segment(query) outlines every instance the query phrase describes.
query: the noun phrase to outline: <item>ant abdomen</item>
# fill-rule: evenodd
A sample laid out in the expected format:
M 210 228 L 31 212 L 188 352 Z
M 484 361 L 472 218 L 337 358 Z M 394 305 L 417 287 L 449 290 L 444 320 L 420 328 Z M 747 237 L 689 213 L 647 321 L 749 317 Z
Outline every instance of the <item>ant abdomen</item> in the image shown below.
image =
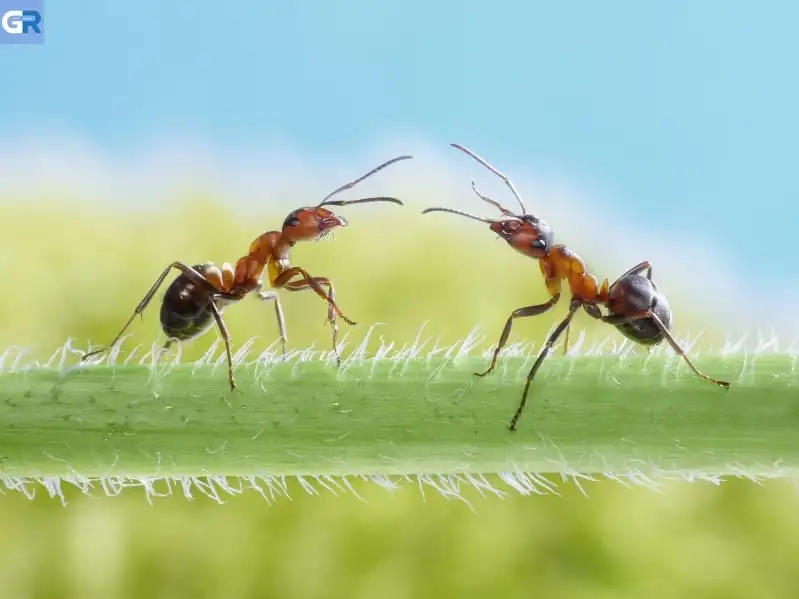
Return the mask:
M 659 319 L 667 329 L 671 329 L 672 313 L 667 298 L 660 292 L 656 284 L 645 275 L 633 274 L 621 278 L 610 287 L 608 294 L 608 308 L 611 315 L 618 316 L 629 316 L 651 310 Z M 643 318 L 615 325 L 624 336 L 633 341 L 645 345 L 656 345 L 663 341 L 665 336 L 662 330 L 652 318 Z
M 213 292 L 207 288 L 197 284 L 186 274 L 180 273 L 168 287 L 163 297 L 160 314 L 160 321 L 163 332 L 171 339 L 186 340 L 195 338 L 206 332 L 214 323 L 214 316 L 210 305 L 213 297 Z M 204 277 L 208 269 L 214 266 L 210 264 L 199 264 L 191 267 Z M 220 312 L 227 302 L 221 298 L 215 298 L 215 302 Z

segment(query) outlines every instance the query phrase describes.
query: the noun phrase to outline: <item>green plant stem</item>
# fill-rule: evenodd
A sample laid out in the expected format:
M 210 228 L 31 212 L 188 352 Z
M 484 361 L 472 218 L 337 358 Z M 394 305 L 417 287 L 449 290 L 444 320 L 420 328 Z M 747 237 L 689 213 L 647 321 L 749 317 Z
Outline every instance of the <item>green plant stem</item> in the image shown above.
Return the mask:
M 0 470 L 8 474 L 27 476 L 319 474 L 407 474 L 461 472 L 627 472 L 631 467 L 726 473 L 799 466 L 799 380 L 792 356 L 706 357 L 696 362 L 707 373 L 734 383 L 728 392 L 698 379 L 674 356 L 665 357 L 552 357 L 541 371 L 515 434 L 506 427 L 518 404 L 530 359 L 504 358 L 493 375 L 473 379 L 472 371 L 486 368 L 486 359 L 467 358 L 454 362 L 422 358 L 400 361 L 387 359 L 350 364 L 341 372 L 321 360 L 272 365 L 268 371 L 249 365 L 236 368 L 238 391 L 230 393 L 224 367 L 182 365 L 154 378 L 146 366 L 92 366 L 64 371 L 39 368 L 0 375 Z

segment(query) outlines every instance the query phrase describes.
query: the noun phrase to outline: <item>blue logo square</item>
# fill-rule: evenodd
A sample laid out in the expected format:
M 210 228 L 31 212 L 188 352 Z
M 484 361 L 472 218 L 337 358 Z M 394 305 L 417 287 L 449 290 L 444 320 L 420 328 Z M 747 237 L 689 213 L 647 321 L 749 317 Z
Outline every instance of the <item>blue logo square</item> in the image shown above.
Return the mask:
M 44 44 L 44 0 L 0 0 L 0 44 Z

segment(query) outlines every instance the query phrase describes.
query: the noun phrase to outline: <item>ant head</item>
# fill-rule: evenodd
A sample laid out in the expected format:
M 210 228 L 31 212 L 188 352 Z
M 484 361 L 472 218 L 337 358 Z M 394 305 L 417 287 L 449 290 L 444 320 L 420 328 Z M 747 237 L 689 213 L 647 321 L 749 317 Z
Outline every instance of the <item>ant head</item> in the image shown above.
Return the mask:
M 480 217 L 455 209 L 434 207 L 423 210 L 423 214 L 433 212 L 449 212 L 488 224 L 490 229 L 517 251 L 531 258 L 541 258 L 547 255 L 551 250 L 554 236 L 551 229 L 547 223 L 531 215 L 516 215 L 506 212 L 507 219 L 496 220 Z
M 388 202 L 402 205 L 401 201 L 397 198 L 381 196 L 364 198 L 356 200 L 330 200 L 331 197 L 341 192 L 352 188 L 365 179 L 396 162 L 413 158 L 409 155 L 404 155 L 392 159 L 381 164 L 355 180 L 345 184 L 329 194 L 316 207 L 306 207 L 298 209 L 289 214 L 284 221 L 282 229 L 282 234 L 288 242 L 295 243 L 301 241 L 318 241 L 327 235 L 333 228 L 348 226 L 347 220 L 323 207 L 327 205 L 334 206 L 343 206 L 354 204 L 377 202 Z
M 305 207 L 293 211 L 285 219 L 282 228 L 282 234 L 290 242 L 309 241 L 317 241 L 323 238 L 332 230 L 337 227 L 347 226 L 348 222 L 342 217 L 336 215 L 328 209 L 321 207 Z
M 490 229 L 517 251 L 531 258 L 540 258 L 545 256 L 550 252 L 553 242 L 553 233 L 548 224 L 531 215 L 523 215 L 517 218 L 490 222 Z
M 429 208 L 422 213 L 436 211 L 450 212 L 489 224 L 490 229 L 517 251 L 529 257 L 536 258 L 542 258 L 550 252 L 553 242 L 553 233 L 548 224 L 534 216 L 527 213 L 524 203 L 516 189 L 508 177 L 499 171 L 485 160 L 464 146 L 453 143 L 451 146 L 467 154 L 500 178 L 510 190 L 521 208 L 520 215 L 512 212 L 498 202 L 482 194 L 472 180 L 472 191 L 482 200 L 498 209 L 505 218 L 498 220 L 487 219 L 457 210 L 444 208 Z

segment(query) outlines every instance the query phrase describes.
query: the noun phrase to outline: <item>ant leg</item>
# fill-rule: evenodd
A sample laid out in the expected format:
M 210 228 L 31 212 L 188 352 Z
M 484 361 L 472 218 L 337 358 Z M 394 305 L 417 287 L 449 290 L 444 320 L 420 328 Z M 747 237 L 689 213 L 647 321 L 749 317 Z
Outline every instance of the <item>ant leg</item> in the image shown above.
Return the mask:
M 639 274 L 645 271 L 647 271 L 646 277 L 651 281 L 652 279 L 652 267 L 649 261 L 644 261 L 633 267 L 620 276 L 619 279 L 622 279 L 628 276 Z
M 281 303 L 277 291 L 272 291 L 266 292 L 262 291 L 258 291 L 257 294 L 260 299 L 264 301 L 274 301 L 275 309 L 282 345 L 283 355 L 285 356 L 287 352 L 287 337 L 284 316 Z
M 236 390 L 236 384 L 234 378 L 231 352 L 230 345 L 229 333 L 218 308 L 213 300 L 208 303 L 218 326 L 225 345 L 226 354 L 228 366 L 228 374 L 231 391 Z
M 602 316 L 602 321 L 614 326 L 625 323 L 648 318 L 652 320 L 662 333 L 669 344 L 676 354 L 682 357 L 691 370 L 700 378 L 709 382 L 717 385 L 726 389 L 730 388 L 730 383 L 725 381 L 714 379 L 706 375 L 697 369 L 660 319 L 650 309 L 627 316 L 615 315 Z
M 566 355 L 568 351 L 569 342 L 570 334 L 570 326 L 567 326 L 565 330 L 565 338 L 563 348 L 563 355 Z
M 176 340 L 172 338 L 168 338 L 162 346 L 160 352 L 160 356 L 162 356 L 168 352 L 168 351 L 172 346 Z
M 333 285 L 331 281 L 324 277 L 313 277 L 310 279 L 320 285 L 328 287 L 328 296 L 332 303 L 328 305 L 328 312 L 327 321 L 331 323 L 333 348 L 336 355 L 337 365 L 340 366 L 341 361 L 338 349 L 338 324 L 336 318 L 336 313 L 333 308 L 335 304 L 335 293 Z M 290 291 L 300 291 L 309 288 L 309 284 L 304 281 L 294 281 L 286 284 L 285 288 Z
M 494 352 L 490 366 L 485 372 L 481 373 L 474 372 L 475 376 L 483 377 L 492 372 L 495 368 L 499 354 L 506 343 L 509 337 L 514 319 L 534 316 L 544 313 L 553 307 L 559 299 L 559 296 L 555 296 L 547 302 L 542 304 L 525 307 L 514 310 L 508 318 L 505 324 L 496 348 Z
M 530 385 L 538 370 L 554 344 L 558 338 L 569 325 L 573 317 L 582 304 L 580 300 L 572 300 L 568 313 L 564 319 L 551 334 L 535 362 L 528 375 L 520 404 L 510 423 L 509 428 L 511 431 L 515 431 L 517 422 L 524 410 L 528 395 Z
M 272 281 L 273 288 L 281 288 L 288 287 L 289 281 L 295 277 L 299 276 L 304 279 L 305 285 L 298 286 L 299 281 L 290 283 L 295 291 L 306 288 L 310 288 L 328 303 L 329 307 L 341 318 L 350 325 L 358 324 L 346 317 L 329 294 L 324 291 L 322 284 L 332 288 L 332 285 L 328 279 L 321 277 L 312 277 L 308 272 L 301 268 L 297 267 L 292 267 L 285 270 Z
M 157 291 L 160 286 L 162 285 L 170 270 L 174 268 L 191 278 L 196 284 L 207 286 L 215 291 L 216 290 L 202 275 L 192 268 L 180 262 L 176 261 L 166 267 L 136 308 L 132 315 L 111 343 L 105 347 L 85 354 L 81 359 L 82 362 L 91 356 L 104 352 L 114 346 L 121 338 L 136 316 L 142 314 Z

